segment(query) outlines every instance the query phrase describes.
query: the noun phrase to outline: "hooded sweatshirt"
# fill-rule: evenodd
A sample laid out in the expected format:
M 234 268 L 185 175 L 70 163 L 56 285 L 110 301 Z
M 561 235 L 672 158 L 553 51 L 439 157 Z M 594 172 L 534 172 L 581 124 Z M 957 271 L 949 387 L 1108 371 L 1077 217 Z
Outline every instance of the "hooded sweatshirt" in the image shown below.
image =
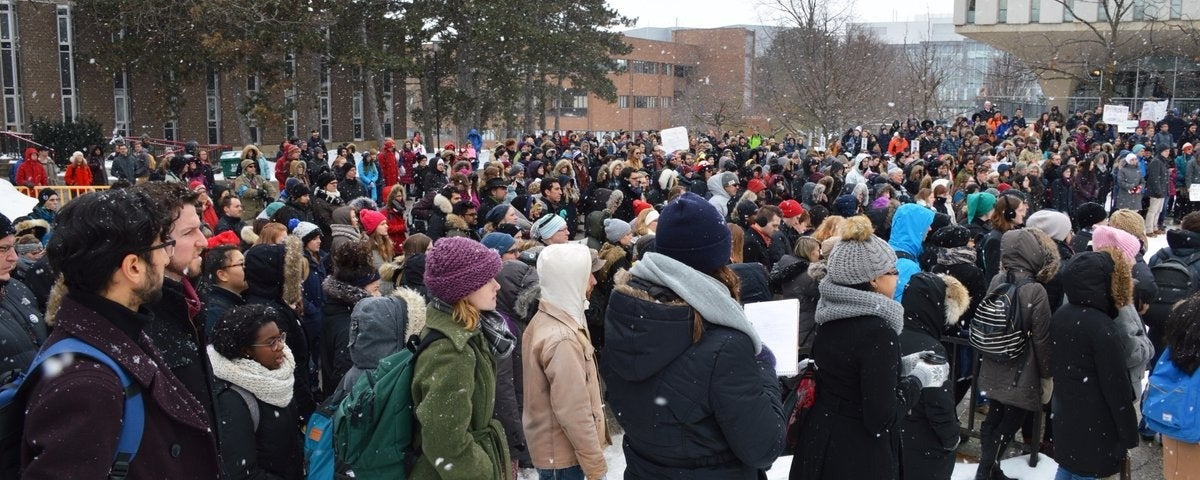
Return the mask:
M 915 204 L 906 204 L 899 207 L 894 214 L 888 243 L 897 253 L 897 263 L 896 267 L 899 275 L 894 295 L 895 301 L 901 301 L 908 281 L 912 276 L 920 271 L 920 266 L 918 260 L 923 252 L 923 245 L 926 234 L 932 223 L 935 215 L 933 211 L 925 207 Z
M 736 180 L 736 175 L 729 172 L 724 172 L 711 176 L 706 183 L 709 190 L 712 194 L 709 201 L 717 210 L 721 214 L 722 218 L 728 218 L 728 204 L 731 198 L 729 194 L 724 190 L 724 185 L 731 181 Z
M 587 293 L 591 267 L 591 255 L 586 246 L 579 244 L 563 244 L 547 246 L 538 257 L 537 270 L 539 278 L 544 279 L 541 283 L 541 301 L 550 303 L 563 310 L 583 326 L 586 320 L 584 313 L 587 307 Z M 554 255 L 545 255 L 550 252 Z

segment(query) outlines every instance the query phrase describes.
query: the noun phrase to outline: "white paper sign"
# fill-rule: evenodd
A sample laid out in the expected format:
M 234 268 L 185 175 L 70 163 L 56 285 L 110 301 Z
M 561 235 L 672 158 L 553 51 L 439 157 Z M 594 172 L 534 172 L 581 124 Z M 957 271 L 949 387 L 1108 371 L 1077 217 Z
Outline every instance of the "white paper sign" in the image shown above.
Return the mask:
M 747 319 L 756 330 L 764 346 L 770 349 L 776 358 L 776 371 L 778 376 L 793 376 L 797 374 L 799 340 L 799 299 L 787 299 L 783 300 L 751 303 L 744 306 Z
M 665 152 L 670 153 L 679 150 L 688 150 L 690 146 L 688 139 L 688 135 L 686 127 L 674 127 L 666 129 L 660 131 L 660 135 L 662 140 L 662 145 Z
M 1129 120 L 1129 107 L 1122 105 L 1105 105 L 1103 108 L 1103 113 L 1102 118 L 1105 123 L 1110 124 L 1116 124 Z
M 1193 202 L 1200 201 L 1200 184 L 1190 184 L 1188 190 L 1189 196 L 1189 200 Z
M 1134 133 L 1139 124 L 1139 120 L 1125 120 L 1117 123 L 1118 133 Z
M 1166 115 L 1168 101 L 1166 100 L 1155 102 L 1143 102 L 1141 119 L 1156 122 L 1161 121 Z

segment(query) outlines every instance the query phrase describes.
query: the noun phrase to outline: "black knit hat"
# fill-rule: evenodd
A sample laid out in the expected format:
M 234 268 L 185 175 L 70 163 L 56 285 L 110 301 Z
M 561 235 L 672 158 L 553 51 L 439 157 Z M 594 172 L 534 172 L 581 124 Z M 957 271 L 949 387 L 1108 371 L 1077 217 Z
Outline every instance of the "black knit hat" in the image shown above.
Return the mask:
M 934 245 L 944 248 L 952 248 L 961 247 L 967 245 L 972 235 L 970 230 L 964 226 L 956 224 L 951 224 L 934 230 L 930 237 L 930 242 Z
M 326 171 L 319 174 L 316 180 L 315 186 L 320 189 L 325 189 L 328 184 L 335 180 L 334 175 L 330 172 Z
M 12 221 L 6 216 L 0 213 L 0 238 L 7 237 L 16 233 Z
M 1075 213 L 1077 222 L 1080 228 L 1091 228 L 1091 227 L 1107 218 L 1107 213 L 1102 205 L 1094 202 L 1088 202 L 1078 206 Z
M 44 205 L 45 203 L 50 197 L 58 195 L 56 191 L 52 188 L 47 187 L 39 191 L 38 195 L 39 205 Z

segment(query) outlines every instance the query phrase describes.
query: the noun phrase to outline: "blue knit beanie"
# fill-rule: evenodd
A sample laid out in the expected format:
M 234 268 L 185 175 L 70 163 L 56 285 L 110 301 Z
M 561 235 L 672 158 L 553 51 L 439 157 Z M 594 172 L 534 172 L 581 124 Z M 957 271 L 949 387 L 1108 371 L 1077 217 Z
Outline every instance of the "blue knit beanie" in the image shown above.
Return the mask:
M 703 198 L 689 192 L 681 195 L 664 208 L 659 219 L 656 240 L 656 252 L 667 256 L 703 273 L 710 273 L 728 264 L 732 251 L 732 237 L 722 217 L 715 207 Z

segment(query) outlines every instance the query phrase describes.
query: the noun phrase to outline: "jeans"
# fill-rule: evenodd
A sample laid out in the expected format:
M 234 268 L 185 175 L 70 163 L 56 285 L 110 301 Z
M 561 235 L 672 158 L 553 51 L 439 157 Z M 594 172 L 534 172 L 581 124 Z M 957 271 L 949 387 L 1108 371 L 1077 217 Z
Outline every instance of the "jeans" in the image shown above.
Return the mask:
M 1078 475 L 1070 472 L 1063 467 L 1059 466 L 1056 474 L 1053 480 L 1114 480 L 1119 478 L 1120 473 L 1104 477 L 1098 477 Z
M 587 480 L 582 468 L 578 465 L 561 469 L 538 469 L 539 480 Z

